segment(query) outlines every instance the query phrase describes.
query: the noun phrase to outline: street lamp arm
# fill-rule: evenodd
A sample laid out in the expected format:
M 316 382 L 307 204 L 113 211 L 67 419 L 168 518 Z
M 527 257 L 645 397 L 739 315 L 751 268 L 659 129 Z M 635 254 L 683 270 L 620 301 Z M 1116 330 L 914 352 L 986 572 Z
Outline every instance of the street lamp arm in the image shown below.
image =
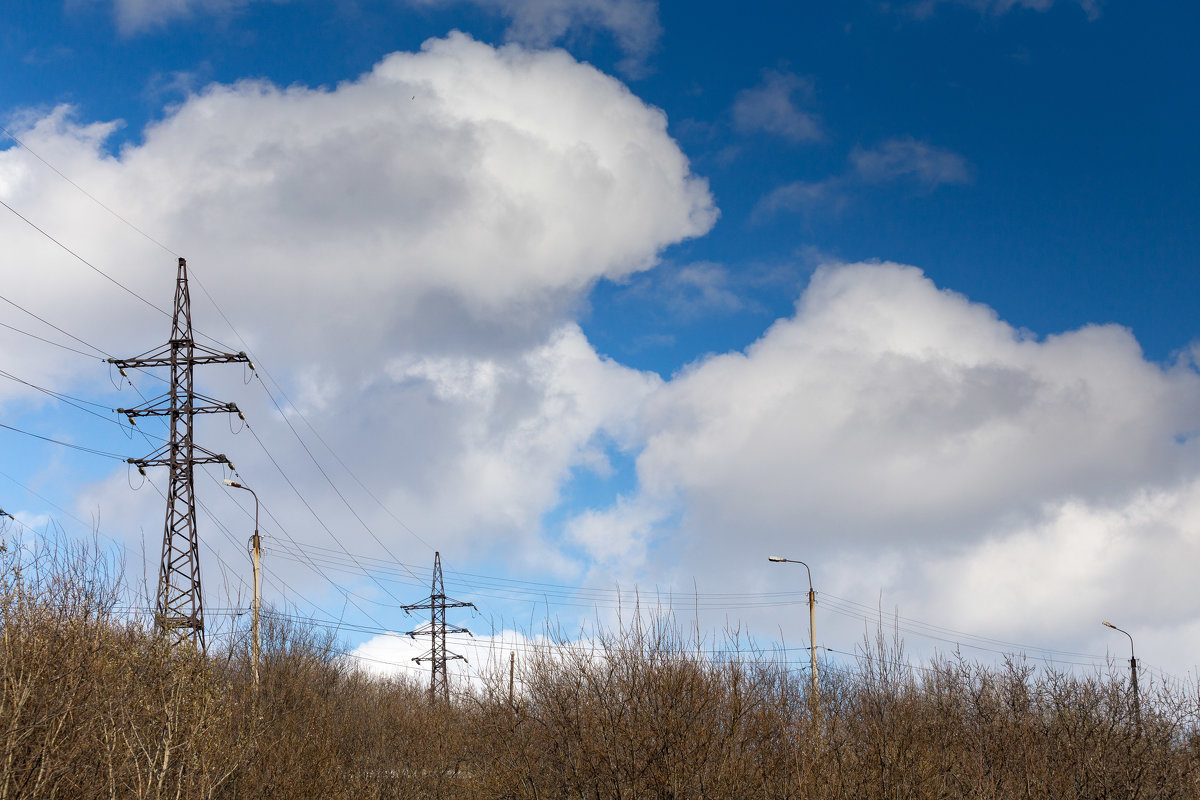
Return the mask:
M 1124 634 L 1129 638 L 1131 646 L 1131 658 L 1135 657 L 1134 652 L 1134 643 L 1132 635 L 1127 631 L 1121 628 L 1120 628 L 1108 621 L 1103 621 L 1102 624 L 1112 629 Z
M 769 556 L 768 561 L 776 563 L 791 563 L 803 565 L 806 569 L 808 576 L 809 590 L 811 594 L 813 591 L 811 574 L 811 570 L 809 566 L 806 562 L 800 560 L 792 559 L 780 556 Z

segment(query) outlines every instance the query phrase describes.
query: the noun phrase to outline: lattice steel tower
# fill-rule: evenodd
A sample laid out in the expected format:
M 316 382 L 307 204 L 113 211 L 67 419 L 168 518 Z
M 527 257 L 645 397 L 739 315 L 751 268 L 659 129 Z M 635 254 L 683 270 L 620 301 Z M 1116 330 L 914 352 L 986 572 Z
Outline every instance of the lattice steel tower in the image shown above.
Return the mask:
M 166 499 L 166 512 L 155 616 L 156 627 L 177 642 L 190 641 L 203 650 L 205 646 L 204 622 L 196 518 L 194 466 L 230 462 L 225 455 L 214 453 L 196 444 L 193 437 L 194 414 L 206 413 L 241 413 L 234 403 L 223 403 L 194 392 L 194 368 L 198 365 L 244 362 L 254 369 L 246 353 L 225 353 L 194 343 L 185 259 L 179 257 L 171 336 L 166 345 L 133 358 L 108 360 L 123 371 L 129 368 L 169 367 L 170 373 L 169 391 L 132 409 L 116 409 L 134 424 L 135 417 L 158 416 L 169 418 L 170 435 L 168 442 L 145 458 L 127 460 L 144 474 L 147 466 L 168 466 L 169 482 Z
M 465 633 L 472 636 L 470 631 L 461 627 L 446 624 L 446 608 L 475 607 L 473 603 L 457 601 L 447 598 L 444 591 L 440 554 L 436 551 L 430 596 L 425 600 L 402 607 L 407 612 L 428 609 L 431 613 L 428 633 L 431 638 L 431 650 L 411 660 L 419 664 L 423 661 L 430 661 L 431 668 L 430 701 L 434 703 L 440 696 L 444 701 L 449 701 L 449 687 L 446 669 L 447 660 L 466 659 L 461 655 L 448 652 L 445 643 L 447 633 Z M 424 626 L 407 633 L 413 639 L 425 633 Z

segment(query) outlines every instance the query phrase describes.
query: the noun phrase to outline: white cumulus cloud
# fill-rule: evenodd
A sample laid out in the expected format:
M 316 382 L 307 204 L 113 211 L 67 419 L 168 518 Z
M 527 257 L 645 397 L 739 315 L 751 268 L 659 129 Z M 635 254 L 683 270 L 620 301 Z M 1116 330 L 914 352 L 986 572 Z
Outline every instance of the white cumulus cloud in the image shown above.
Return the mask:
M 1147 362 L 1130 331 L 1115 325 L 1089 326 L 1039 339 L 1010 326 L 987 307 L 937 287 L 917 269 L 893 264 L 856 264 L 819 269 L 790 318 L 779 320 L 746 351 L 707 357 L 676 376 L 646 403 L 642 421 L 646 443 L 637 460 L 638 492 L 612 507 L 582 514 L 572 530 L 611 566 L 614 546 L 631 556 L 633 574 L 700 576 L 701 592 L 720 586 L 778 586 L 790 576 L 765 571 L 767 555 L 776 552 L 810 561 L 821 590 L 871 603 L 881 590 L 917 618 L 960 621 L 966 630 L 1002 630 L 1044 641 L 1057 622 L 1065 639 L 1096 643 L 1104 631 L 1075 630 L 1078 617 L 1116 606 L 1114 595 L 1147 623 L 1173 602 L 1176 620 L 1192 619 L 1199 610 L 1178 564 L 1191 562 L 1195 545 L 1195 493 L 1200 481 L 1200 375 L 1189 359 L 1168 367 Z M 1154 603 L 1136 588 L 1155 584 Z
M 717 216 L 710 193 L 666 131 L 666 117 L 615 80 L 561 52 L 489 46 L 455 33 L 411 53 L 393 53 L 365 75 L 330 88 L 280 87 L 259 80 L 205 87 L 119 146 L 109 145 L 119 124 L 81 122 L 70 108 L 17 116 L 16 132 L 30 148 L 142 229 L 189 258 L 195 326 L 241 349 L 202 289 L 211 291 L 260 359 L 336 451 L 414 529 L 442 545 L 535 560 L 540 523 L 573 469 L 604 469 L 606 447 L 627 447 L 636 408 L 659 380 L 599 357 L 570 318 L 581 297 L 600 278 L 620 279 L 654 266 L 663 247 L 707 231 Z M 8 258 L 24 266 L 6 282 L 5 295 L 114 355 L 131 356 L 166 341 L 170 322 L 10 215 L 2 222 Z M 228 452 L 283 524 L 302 539 L 330 544 L 300 500 L 306 500 L 352 551 L 380 550 L 325 482 L 255 381 L 243 386 L 241 369 L 215 367 L 198 372 L 200 392 L 238 402 L 301 492 L 295 496 L 253 440 L 205 420 L 199 434 L 210 450 Z M 19 147 L 0 150 L 0 197 L 93 264 L 159 306 L 170 308 L 176 259 L 119 222 Z M 23 377 L 88 397 L 111 388 L 105 366 L 3 330 L 8 369 Z M 425 560 L 425 553 L 345 475 L 290 409 L 285 417 L 306 435 L 364 521 L 402 557 Z M 89 508 L 118 503 L 115 493 L 129 493 L 124 467 L 86 492 Z M 162 511 L 121 523 L 146 530 L 152 558 Z M 30 317 L 6 312 L 5 322 L 71 344 Z M 137 456 L 154 445 L 136 438 L 118 445 Z M 34 396 L 6 384 L 7 402 Z M 114 405 L 140 402 L 128 391 Z M 211 503 L 221 496 L 201 481 Z M 139 378 L 148 393 L 163 387 Z

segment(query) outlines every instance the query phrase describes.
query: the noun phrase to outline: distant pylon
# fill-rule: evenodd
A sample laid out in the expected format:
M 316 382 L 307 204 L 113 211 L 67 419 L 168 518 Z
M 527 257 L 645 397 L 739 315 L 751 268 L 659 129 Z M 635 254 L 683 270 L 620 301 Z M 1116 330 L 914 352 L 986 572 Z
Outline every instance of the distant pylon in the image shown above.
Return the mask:
M 156 627 L 177 642 L 190 640 L 203 651 L 205 640 L 194 484 L 194 466 L 215 463 L 231 464 L 227 457 L 196 445 L 193 438 L 193 417 L 200 413 L 241 413 L 235 404 L 219 402 L 194 391 L 194 366 L 221 363 L 245 363 L 254 367 L 245 353 L 224 353 L 194 343 L 186 264 L 185 259 L 179 257 L 171 337 L 166 345 L 131 359 L 108 359 L 123 372 L 130 368 L 168 367 L 171 371 L 169 392 L 130 409 L 116 409 L 134 424 L 135 417 L 160 416 L 169 417 L 170 437 L 167 443 L 146 457 L 127 460 L 144 474 L 147 466 L 168 466 L 169 472 L 166 512 L 155 616 Z
M 473 603 L 457 601 L 447 598 L 444 592 L 442 571 L 439 552 L 435 552 L 434 568 L 430 596 L 420 602 L 402 607 L 407 612 L 429 609 L 431 614 L 428 632 L 431 638 L 431 650 L 411 660 L 419 664 L 429 660 L 431 667 L 430 701 L 435 702 L 440 696 L 444 701 L 449 701 L 449 687 L 446 669 L 446 661 L 460 659 L 465 661 L 464 656 L 448 652 L 446 648 L 446 633 L 464 633 L 472 635 L 468 629 L 446 624 L 446 608 L 475 607 Z M 413 639 L 426 632 L 422 626 L 406 633 Z

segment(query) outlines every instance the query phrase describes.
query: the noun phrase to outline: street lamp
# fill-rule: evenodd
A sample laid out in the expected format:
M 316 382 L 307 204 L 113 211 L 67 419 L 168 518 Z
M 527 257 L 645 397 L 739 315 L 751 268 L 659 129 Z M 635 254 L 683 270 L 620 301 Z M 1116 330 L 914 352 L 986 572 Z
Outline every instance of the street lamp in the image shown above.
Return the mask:
M 260 635 L 259 621 L 261 597 L 260 562 L 261 552 L 259 530 L 259 502 L 256 494 L 252 489 L 230 479 L 224 479 L 223 484 L 230 487 L 246 490 L 251 493 L 255 501 L 255 526 L 249 549 L 252 557 L 253 569 L 252 635 L 252 675 L 254 688 L 257 693 L 259 685 Z
M 808 596 L 808 602 L 810 622 L 811 687 L 814 708 L 817 702 L 818 694 L 818 670 L 815 640 L 815 593 L 812 586 L 811 571 L 806 562 L 786 558 L 781 556 L 769 556 L 769 561 L 776 563 L 793 563 L 803 565 L 807 570 L 809 587 Z
M 1108 621 L 1103 621 L 1102 624 L 1107 627 L 1125 634 L 1129 638 L 1131 647 L 1130 670 L 1131 668 L 1131 684 L 1134 701 L 1134 705 L 1135 721 L 1139 733 L 1141 729 L 1141 721 L 1136 658 L 1134 654 L 1134 645 L 1132 635 Z

